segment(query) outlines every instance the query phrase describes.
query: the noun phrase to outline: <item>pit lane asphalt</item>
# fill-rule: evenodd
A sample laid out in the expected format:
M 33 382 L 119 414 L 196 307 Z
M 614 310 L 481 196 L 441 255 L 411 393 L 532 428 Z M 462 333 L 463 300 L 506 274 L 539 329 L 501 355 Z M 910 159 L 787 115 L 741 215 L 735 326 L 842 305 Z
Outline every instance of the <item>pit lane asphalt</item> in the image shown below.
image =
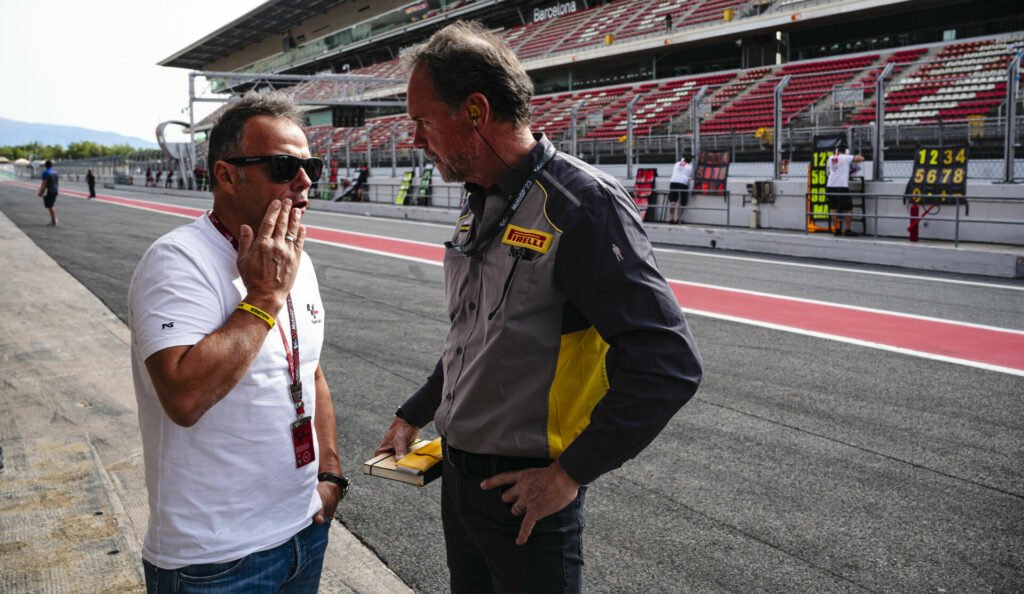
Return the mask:
M 1013 591 L 1024 582 L 1024 417 L 1021 413 L 1024 379 L 1014 376 L 700 316 L 687 317 L 708 366 L 700 392 L 641 456 L 592 484 L 587 503 L 586 586 L 587 592 L 752 591 Z M 344 524 L 410 585 L 423 593 L 448 590 L 439 514 L 439 483 L 417 489 L 359 475 L 359 464 L 369 457 L 398 404 L 420 384 L 435 364 L 447 324 L 440 267 L 310 243 L 306 247 L 315 263 L 328 320 L 322 363 L 335 400 L 343 468 L 355 481 L 344 507 Z M 685 250 L 658 251 L 662 271 L 671 278 L 1019 329 L 1024 328 L 1024 293 L 1019 282 L 914 273 L 908 277 L 862 274 L 857 266 L 813 268 L 738 259 Z M 128 283 L 137 261 L 151 241 L 187 219 L 68 197 L 58 200 L 59 228 L 46 228 L 47 215 L 32 189 L 0 185 L 0 210 L 124 321 Z M 440 243 L 450 234 L 445 227 L 310 212 L 304 223 Z M 205 209 L 210 201 L 165 197 L 165 201 Z M 865 271 L 903 272 L 864 266 Z

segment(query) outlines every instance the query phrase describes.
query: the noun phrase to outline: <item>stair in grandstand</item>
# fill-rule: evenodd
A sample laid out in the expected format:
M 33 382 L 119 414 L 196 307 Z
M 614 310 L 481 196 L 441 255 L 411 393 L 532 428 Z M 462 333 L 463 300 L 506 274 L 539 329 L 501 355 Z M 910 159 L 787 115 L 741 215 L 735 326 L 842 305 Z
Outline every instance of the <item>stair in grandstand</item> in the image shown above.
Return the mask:
M 634 134 L 642 136 L 667 130 L 680 115 L 688 110 L 692 97 L 705 85 L 714 88 L 725 84 L 736 76 L 735 71 L 713 75 L 695 76 L 639 85 L 621 100 L 621 109 L 613 112 L 608 109 L 607 117 L 602 124 L 590 130 L 584 137 L 595 140 L 617 139 L 626 133 L 628 115 L 625 108 L 632 96 L 641 95 L 635 105 L 633 114 Z
M 888 85 L 886 101 L 886 122 L 910 124 L 959 121 L 992 115 L 998 108 L 1006 89 L 1005 68 L 1024 40 L 1020 34 L 1005 38 L 994 38 L 948 44 L 926 55 L 922 53 L 917 59 L 925 58 L 924 62 L 918 64 Z M 874 101 L 855 114 L 850 121 L 854 124 L 862 124 L 874 121 Z
M 791 74 L 792 78 L 783 95 L 783 117 L 784 123 L 792 116 L 805 110 L 820 100 L 836 86 L 846 84 L 856 76 L 859 71 L 879 58 L 878 53 L 858 56 L 786 64 L 753 88 L 746 96 L 721 109 L 702 125 L 702 131 L 707 133 L 724 132 L 746 132 L 773 126 L 774 90 L 784 76 Z
M 643 10 L 651 5 L 638 2 L 631 3 L 630 9 L 631 13 L 621 26 L 612 31 L 615 41 L 622 41 L 640 36 L 665 32 L 665 16 L 669 15 L 674 28 L 685 20 L 700 4 L 699 2 L 688 2 L 684 0 L 677 0 L 670 2 L 659 3 L 655 9 Z
M 800 109 L 784 117 L 784 124 L 796 127 L 828 127 L 843 124 L 863 100 L 837 108 L 836 93 L 839 89 L 861 90 L 866 97 L 873 89 L 874 81 L 891 57 L 878 54 L 871 54 L 866 57 L 871 60 L 858 67 L 860 70 L 847 79 L 846 83 L 829 87 L 817 86 L 822 93 Z M 864 69 L 870 68 L 867 75 L 863 75 Z M 805 80 L 794 77 L 794 81 Z M 788 86 L 785 92 L 789 92 Z M 808 88 L 805 84 L 803 88 Z

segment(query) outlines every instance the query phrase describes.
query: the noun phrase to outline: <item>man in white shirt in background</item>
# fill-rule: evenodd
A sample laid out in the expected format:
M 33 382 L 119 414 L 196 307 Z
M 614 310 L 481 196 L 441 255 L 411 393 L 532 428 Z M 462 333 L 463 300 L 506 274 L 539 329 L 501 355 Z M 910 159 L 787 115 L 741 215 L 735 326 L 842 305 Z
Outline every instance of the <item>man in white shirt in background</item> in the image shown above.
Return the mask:
M 311 157 L 297 107 L 284 95 L 249 93 L 225 112 L 210 133 L 209 158 L 214 209 L 159 238 L 142 257 L 129 289 L 132 365 L 143 445 L 150 516 L 142 553 L 148 592 L 314 592 L 318 588 L 330 521 L 348 485 L 340 474 L 334 413 L 329 390 L 319 362 L 324 332 L 324 312 L 312 263 L 302 250 L 306 231 L 300 224 L 310 186 L 322 175 L 323 161 Z
M 692 176 L 692 166 L 693 156 L 689 154 L 685 154 L 680 162 L 675 164 L 670 182 L 670 189 L 668 197 L 670 205 L 669 212 L 669 224 L 678 224 L 682 222 L 682 211 L 688 202 L 689 190 L 688 186 Z
M 829 205 L 831 225 L 834 235 L 852 235 L 851 226 L 852 201 L 849 189 L 849 180 L 852 164 L 864 161 L 863 155 L 851 155 L 848 149 L 843 153 L 838 146 L 835 153 L 829 158 L 827 165 L 827 182 L 826 193 Z M 845 232 L 839 221 L 839 216 L 845 212 Z

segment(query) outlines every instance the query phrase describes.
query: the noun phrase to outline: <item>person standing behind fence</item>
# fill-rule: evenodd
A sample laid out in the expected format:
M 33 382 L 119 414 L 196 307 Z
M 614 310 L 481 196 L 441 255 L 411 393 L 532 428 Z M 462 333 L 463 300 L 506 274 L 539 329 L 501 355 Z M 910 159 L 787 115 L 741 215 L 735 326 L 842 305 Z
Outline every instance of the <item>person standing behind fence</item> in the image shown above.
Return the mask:
M 692 176 L 692 163 L 693 157 L 689 154 L 685 154 L 680 162 L 675 164 L 670 182 L 669 203 L 670 203 L 669 214 L 669 224 L 678 224 L 682 222 L 682 209 L 687 205 L 689 193 L 688 185 Z
M 95 177 L 90 168 L 87 172 L 86 179 L 89 191 L 88 199 L 92 199 L 96 197 L 95 189 L 95 185 L 96 181 Z
M 42 175 L 42 182 L 37 195 L 44 198 L 44 207 L 48 209 L 51 217 L 51 222 L 46 226 L 57 226 L 58 222 L 54 207 L 58 192 L 59 178 L 59 174 L 52 166 L 52 161 L 48 159 L 45 163 L 45 169 Z
M 826 194 L 828 198 L 832 231 L 836 235 L 853 235 L 850 228 L 852 217 L 852 200 L 850 196 L 849 185 L 850 170 L 853 163 L 865 161 L 862 155 L 850 155 L 848 149 L 843 153 L 838 146 L 835 152 L 830 158 L 827 164 L 827 181 Z M 844 213 L 845 230 L 844 232 L 838 213 Z

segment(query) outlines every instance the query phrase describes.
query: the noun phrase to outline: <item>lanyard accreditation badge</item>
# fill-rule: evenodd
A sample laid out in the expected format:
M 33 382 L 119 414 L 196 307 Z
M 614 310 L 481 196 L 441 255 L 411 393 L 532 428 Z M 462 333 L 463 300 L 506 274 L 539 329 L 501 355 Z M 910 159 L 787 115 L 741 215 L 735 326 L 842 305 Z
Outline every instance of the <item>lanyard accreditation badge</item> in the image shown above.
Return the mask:
M 305 414 L 299 354 L 299 344 L 297 324 L 290 292 L 286 299 L 291 339 L 290 343 L 281 324 L 277 324 L 282 340 L 287 360 L 290 383 L 288 388 L 290 398 L 296 410 L 296 420 L 290 423 L 295 457 L 297 467 L 301 467 L 315 460 L 315 453 L 311 417 Z M 237 241 L 211 210 L 208 216 L 217 230 L 238 250 Z
M 287 305 L 291 335 L 291 343 L 290 347 L 282 325 L 278 325 L 287 358 L 290 378 L 289 393 L 296 410 L 296 420 L 291 423 L 292 437 L 297 467 L 301 467 L 315 460 L 315 450 L 313 444 L 313 435 L 311 418 L 304 412 L 303 393 L 300 370 L 298 334 L 292 299 L 289 293 L 287 300 Z

